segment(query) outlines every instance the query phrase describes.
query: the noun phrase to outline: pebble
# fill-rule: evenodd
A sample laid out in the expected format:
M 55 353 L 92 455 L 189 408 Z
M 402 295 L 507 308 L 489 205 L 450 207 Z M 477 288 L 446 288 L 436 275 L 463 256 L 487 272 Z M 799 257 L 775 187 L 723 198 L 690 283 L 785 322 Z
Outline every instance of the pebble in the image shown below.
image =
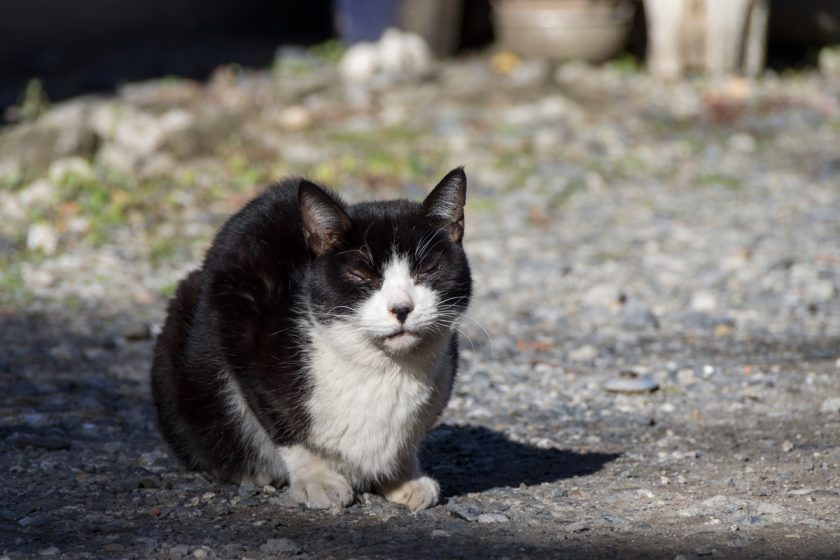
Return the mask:
M 290 555 L 296 555 L 302 553 L 302 547 L 295 542 L 291 540 L 283 538 L 277 538 L 273 539 L 269 539 L 259 547 L 260 551 L 267 554 Z
M 511 520 L 505 515 L 498 513 L 483 513 L 478 516 L 477 521 L 480 523 L 506 523 Z
M 39 555 L 47 557 L 55 556 L 60 553 L 60 549 L 54 545 L 49 547 L 45 548 L 38 551 Z
M 823 401 L 820 407 L 820 411 L 824 413 L 840 413 L 840 397 L 833 397 L 827 399 Z
M 591 345 L 585 345 L 572 350 L 569 354 L 569 358 L 571 361 L 581 363 L 593 361 L 598 355 L 598 351 L 597 348 Z
M 53 227 L 47 224 L 41 223 L 39 224 L 33 224 L 28 228 L 26 240 L 26 246 L 29 251 L 35 252 L 39 251 L 47 255 L 52 255 L 56 253 L 58 246 L 58 236 Z
M 239 497 L 244 498 L 251 497 L 259 493 L 259 489 L 255 485 L 250 482 L 246 481 L 242 481 L 239 486 L 237 492 Z
M 651 310 L 647 306 L 640 302 L 631 300 L 623 306 L 620 324 L 625 328 L 633 330 L 639 330 L 655 328 L 659 328 L 659 322 L 657 318 Z
M 655 391 L 659 388 L 659 384 L 652 378 L 648 376 L 636 374 L 632 372 L 623 373 L 618 377 L 612 378 L 605 381 L 602 385 L 603 389 L 611 392 L 626 393 L 642 393 Z

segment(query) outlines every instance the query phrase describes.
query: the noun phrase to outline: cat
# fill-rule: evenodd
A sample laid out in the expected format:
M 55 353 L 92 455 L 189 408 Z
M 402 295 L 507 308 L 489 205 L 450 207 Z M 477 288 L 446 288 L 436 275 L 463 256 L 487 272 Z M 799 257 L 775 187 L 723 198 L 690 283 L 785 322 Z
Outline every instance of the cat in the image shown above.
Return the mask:
M 380 201 L 346 204 L 334 193 L 304 179 L 289 179 L 270 187 L 235 214 L 221 227 L 201 266 L 180 282 L 156 344 L 150 381 L 160 430 L 176 458 L 189 469 L 205 471 L 218 480 L 287 484 L 290 499 L 311 508 L 339 508 L 351 504 L 357 491 L 373 490 L 413 511 L 430 507 L 440 501 L 440 484 L 419 469 L 417 449 L 450 398 L 458 357 L 457 323 L 467 309 L 472 289 L 471 271 L 462 245 L 467 180 L 462 167 L 448 173 L 421 203 L 405 200 Z

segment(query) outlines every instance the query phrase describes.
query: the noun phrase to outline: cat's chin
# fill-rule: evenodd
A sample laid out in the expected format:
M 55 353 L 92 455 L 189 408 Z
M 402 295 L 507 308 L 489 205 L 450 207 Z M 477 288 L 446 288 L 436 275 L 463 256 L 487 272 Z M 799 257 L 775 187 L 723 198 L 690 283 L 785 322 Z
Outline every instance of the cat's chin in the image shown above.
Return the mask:
M 387 336 L 382 339 L 382 345 L 387 352 L 398 354 L 407 352 L 418 346 L 421 341 L 421 337 L 417 333 L 403 330 L 391 335 Z

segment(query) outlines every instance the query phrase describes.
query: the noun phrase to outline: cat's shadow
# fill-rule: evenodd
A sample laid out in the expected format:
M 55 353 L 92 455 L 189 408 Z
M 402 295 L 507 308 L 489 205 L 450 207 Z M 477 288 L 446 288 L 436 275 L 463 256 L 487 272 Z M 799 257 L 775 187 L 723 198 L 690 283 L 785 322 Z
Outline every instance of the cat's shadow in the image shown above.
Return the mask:
M 496 488 L 538 484 L 557 481 L 575 476 L 591 474 L 601 470 L 605 464 L 618 458 L 620 454 L 610 453 L 579 453 L 565 450 L 545 449 L 512 441 L 503 434 L 481 426 L 458 426 L 442 424 L 427 436 L 421 458 L 427 472 L 441 483 L 444 496 L 449 497 Z

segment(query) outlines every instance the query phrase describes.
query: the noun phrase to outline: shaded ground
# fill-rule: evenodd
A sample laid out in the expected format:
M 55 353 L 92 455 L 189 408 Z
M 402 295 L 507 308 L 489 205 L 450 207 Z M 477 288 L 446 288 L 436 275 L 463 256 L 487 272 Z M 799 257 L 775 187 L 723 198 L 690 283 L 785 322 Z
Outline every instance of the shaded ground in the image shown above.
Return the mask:
M 445 557 L 646 557 L 831 558 L 840 555 L 840 484 L 840 162 L 840 79 L 811 73 L 747 82 L 658 84 L 626 67 L 552 69 L 530 62 L 498 75 L 485 57 L 448 63 L 429 82 L 378 84 L 371 91 L 341 88 L 324 54 L 290 53 L 272 73 L 243 74 L 222 69 L 208 85 L 167 81 L 125 87 L 115 98 L 76 100 L 24 125 L 3 131 L 0 306 L 0 556 L 92 558 Z M 350 200 L 394 196 L 420 197 L 446 169 L 465 163 L 470 180 L 466 243 L 476 278 L 476 300 L 463 327 L 462 372 L 441 425 L 428 437 L 422 461 L 443 485 L 446 503 L 414 516 L 369 494 L 339 514 L 308 512 L 287 506 L 282 489 L 214 484 L 173 464 L 156 433 L 146 378 L 155 330 L 175 281 L 198 262 L 216 226 L 270 177 L 299 172 L 337 186 Z M 658 383 L 656 392 L 612 393 L 602 386 L 627 371 Z M 72 133 L 64 143 L 36 142 L 54 133 L 58 125 Z

